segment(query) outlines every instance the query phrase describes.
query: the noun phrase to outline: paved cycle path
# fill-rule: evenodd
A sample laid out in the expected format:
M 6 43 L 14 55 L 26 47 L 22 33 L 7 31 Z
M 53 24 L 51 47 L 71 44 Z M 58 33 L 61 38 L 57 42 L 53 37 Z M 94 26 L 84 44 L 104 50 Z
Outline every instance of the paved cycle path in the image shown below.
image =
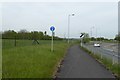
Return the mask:
M 75 45 L 71 47 L 70 47 L 66 56 L 62 65 L 60 69 L 60 71 L 61 72 L 57 73 L 57 77 L 60 78 L 115 78 L 112 74 L 112 72 L 107 70 L 108 69 L 106 69 L 99 63 L 87 53 L 81 49 L 80 49 L 79 45 Z

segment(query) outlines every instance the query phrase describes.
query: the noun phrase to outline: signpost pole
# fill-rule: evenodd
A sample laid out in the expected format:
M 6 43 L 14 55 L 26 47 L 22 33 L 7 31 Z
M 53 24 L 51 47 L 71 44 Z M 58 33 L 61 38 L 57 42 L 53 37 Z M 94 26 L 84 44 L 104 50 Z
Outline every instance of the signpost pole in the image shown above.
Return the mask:
M 53 51 L 53 30 L 52 32 L 52 37 L 51 48 L 52 53 Z
M 55 27 L 53 26 L 51 26 L 50 29 L 52 31 L 52 35 L 51 46 L 51 50 L 53 53 L 53 39 Z
M 114 54 L 113 52 L 112 61 L 112 65 L 114 65 Z
M 82 46 L 82 37 L 81 39 L 81 48 Z

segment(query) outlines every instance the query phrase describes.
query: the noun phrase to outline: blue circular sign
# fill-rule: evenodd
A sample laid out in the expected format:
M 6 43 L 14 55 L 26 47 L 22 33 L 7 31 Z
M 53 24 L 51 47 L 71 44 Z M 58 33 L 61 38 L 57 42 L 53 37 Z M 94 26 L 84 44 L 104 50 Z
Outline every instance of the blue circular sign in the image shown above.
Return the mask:
M 51 31 L 54 31 L 55 29 L 54 25 L 53 27 L 52 25 L 50 28 Z

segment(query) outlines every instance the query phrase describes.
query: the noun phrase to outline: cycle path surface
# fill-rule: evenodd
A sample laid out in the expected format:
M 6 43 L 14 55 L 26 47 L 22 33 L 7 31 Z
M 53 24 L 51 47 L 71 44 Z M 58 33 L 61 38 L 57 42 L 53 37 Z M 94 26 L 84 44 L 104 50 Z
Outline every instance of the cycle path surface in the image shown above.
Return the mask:
M 57 73 L 57 77 L 60 78 L 115 78 L 111 71 L 108 71 L 104 66 L 99 63 L 92 57 L 87 53 L 78 46 L 80 45 L 75 45 L 73 46 L 72 46 L 69 48 L 67 53 L 64 59 L 64 61 L 60 69 L 60 71 L 61 72 Z

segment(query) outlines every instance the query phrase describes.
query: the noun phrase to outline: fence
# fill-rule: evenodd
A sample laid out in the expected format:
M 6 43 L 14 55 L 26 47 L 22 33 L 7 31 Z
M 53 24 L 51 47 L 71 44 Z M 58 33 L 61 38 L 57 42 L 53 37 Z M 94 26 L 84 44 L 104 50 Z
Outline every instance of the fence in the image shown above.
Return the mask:
M 113 51 L 111 51 L 107 50 L 102 47 L 94 47 L 93 44 L 83 44 L 82 46 L 93 53 L 95 54 L 93 55 L 100 55 L 101 60 L 103 57 L 108 59 L 108 60 L 112 61 L 112 64 L 118 63 L 120 58 L 120 57 L 117 52 Z
M 35 45 L 45 45 L 46 44 L 51 45 L 51 40 L 37 40 L 38 42 L 34 41 L 34 40 L 20 39 L 2 39 L 2 49 L 6 49 L 10 48 L 19 47 L 30 46 Z M 57 44 L 61 42 L 62 41 L 64 43 L 65 42 L 66 44 L 66 41 L 64 40 L 58 40 L 54 40 L 54 44 Z M 39 42 L 39 44 L 37 43 Z

